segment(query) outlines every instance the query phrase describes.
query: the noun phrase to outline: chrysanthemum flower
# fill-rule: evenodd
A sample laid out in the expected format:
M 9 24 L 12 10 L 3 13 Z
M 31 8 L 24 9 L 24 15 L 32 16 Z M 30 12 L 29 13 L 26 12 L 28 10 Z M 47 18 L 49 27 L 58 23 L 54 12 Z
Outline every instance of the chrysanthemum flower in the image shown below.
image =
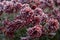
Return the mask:
M 40 25 L 35 25 L 34 27 L 30 28 L 27 30 L 27 34 L 32 38 L 39 37 L 42 35 L 42 26 Z
M 57 19 L 50 18 L 46 24 L 45 26 L 47 30 L 48 33 L 55 32 L 59 29 L 59 23 Z

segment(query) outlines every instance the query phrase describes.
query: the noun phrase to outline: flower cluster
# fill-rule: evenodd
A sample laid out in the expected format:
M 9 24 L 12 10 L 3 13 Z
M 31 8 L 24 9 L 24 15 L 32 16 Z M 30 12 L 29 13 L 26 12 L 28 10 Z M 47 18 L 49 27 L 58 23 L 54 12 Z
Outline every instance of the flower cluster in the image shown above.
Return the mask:
M 4 34 L 10 38 L 14 38 L 15 37 L 14 32 L 16 32 L 16 30 L 21 29 L 25 27 L 27 31 L 26 34 L 27 34 L 26 37 L 22 37 L 21 40 L 28 40 L 32 38 L 38 38 L 44 35 L 48 35 L 46 34 L 51 35 L 53 35 L 50 33 L 57 33 L 55 32 L 59 29 L 60 19 L 60 12 L 59 5 L 60 7 L 59 3 L 60 4 L 59 0 L 54 1 L 56 0 L 13 0 L 9 1 L 3 0 L 5 1 L 1 1 L 0 4 L 0 16 L 4 15 L 3 14 L 3 13 L 12 14 L 13 13 L 17 13 L 17 14 L 12 21 L 7 18 L 6 19 L 2 21 L 3 27 L 1 28 L 0 29 Z M 29 24 L 32 24 L 32 26 L 29 26 Z M 55 6 L 56 6 L 56 7 L 55 8 Z M 59 8 L 56 8 L 57 7 Z

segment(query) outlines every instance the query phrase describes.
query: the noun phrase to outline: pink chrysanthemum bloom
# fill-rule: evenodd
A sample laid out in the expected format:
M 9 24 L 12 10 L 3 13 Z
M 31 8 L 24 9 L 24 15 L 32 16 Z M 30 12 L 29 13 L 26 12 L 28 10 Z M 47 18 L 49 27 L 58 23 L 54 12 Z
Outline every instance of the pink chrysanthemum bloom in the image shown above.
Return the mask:
M 13 7 L 13 13 L 15 13 L 19 12 L 22 7 L 22 4 L 17 2 L 16 2 Z
M 60 12 L 59 8 L 54 8 L 53 13 L 56 18 L 60 21 Z
M 52 0 L 46 0 L 45 2 L 47 7 L 51 8 L 52 10 L 54 6 L 54 1 Z
M 32 22 L 34 12 L 30 7 L 26 7 L 22 9 L 21 8 L 20 15 L 20 19 L 24 20 L 28 23 L 26 24 L 30 23 L 31 20 Z
M 42 26 L 40 25 L 35 25 L 34 27 L 27 29 L 27 33 L 31 38 L 40 37 L 42 34 Z
M 34 15 L 38 16 L 39 15 L 40 17 L 41 23 L 43 19 L 47 19 L 48 18 L 47 14 L 44 13 L 41 8 L 36 8 L 34 11 Z
M 37 6 L 43 9 L 47 8 L 45 1 L 46 0 L 40 0 L 40 5 Z
M 12 13 L 13 13 L 13 3 L 11 2 L 6 1 L 5 8 L 4 9 L 5 13 L 9 13 L 7 14 Z
M 59 29 L 59 23 L 57 19 L 50 18 L 46 24 L 45 26 L 47 30 L 48 33 L 55 32 Z
M 14 29 L 16 30 L 22 28 L 23 28 L 26 23 L 24 20 L 17 19 L 15 20 L 14 21 L 14 25 L 16 25 L 16 27 Z
M 43 16 L 44 14 L 43 10 L 40 8 L 36 8 L 34 11 L 36 16 L 37 15 Z
M 36 15 L 38 16 L 34 16 L 34 18 L 32 20 L 33 25 L 41 24 L 39 23 L 41 22 L 40 15 Z

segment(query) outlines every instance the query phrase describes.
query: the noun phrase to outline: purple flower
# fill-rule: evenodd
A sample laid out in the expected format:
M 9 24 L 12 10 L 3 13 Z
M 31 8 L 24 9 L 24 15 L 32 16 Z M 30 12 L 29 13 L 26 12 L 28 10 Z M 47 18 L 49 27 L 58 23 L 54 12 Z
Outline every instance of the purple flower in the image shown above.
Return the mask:
M 40 37 L 42 34 L 42 26 L 40 25 L 35 25 L 34 27 L 27 29 L 27 33 L 31 38 Z
M 50 18 L 46 24 L 45 27 L 46 28 L 48 33 L 55 32 L 59 29 L 59 23 L 57 19 L 51 18 Z

